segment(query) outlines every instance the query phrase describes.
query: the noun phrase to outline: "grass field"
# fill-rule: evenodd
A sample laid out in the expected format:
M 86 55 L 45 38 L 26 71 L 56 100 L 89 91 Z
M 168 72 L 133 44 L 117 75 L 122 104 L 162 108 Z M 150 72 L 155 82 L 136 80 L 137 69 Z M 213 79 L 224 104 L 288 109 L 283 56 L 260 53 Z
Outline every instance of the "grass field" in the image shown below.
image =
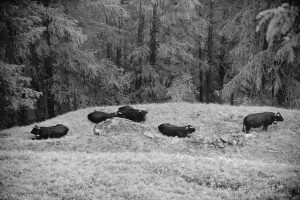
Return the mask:
M 66 136 L 58 139 L 32 140 L 31 130 L 33 125 L 8 129 L 0 132 L 0 199 L 26 199 L 35 200 L 74 199 L 78 200 L 93 199 L 139 200 L 198 199 L 277 199 L 300 199 L 300 111 L 268 107 L 233 106 L 212 104 L 173 103 L 158 104 L 132 105 L 136 108 L 148 110 L 147 121 L 141 124 L 132 123 L 137 129 L 130 129 L 124 128 L 110 134 L 97 136 L 93 134 L 93 124 L 88 121 L 86 116 L 95 109 L 110 112 L 118 110 L 115 106 L 89 108 L 70 112 L 38 124 L 42 126 L 47 126 L 62 123 L 69 127 L 69 132 Z M 256 137 L 247 138 L 243 146 L 227 146 L 223 148 L 216 148 L 203 143 L 203 138 L 213 138 L 225 134 L 242 134 L 242 120 L 247 114 L 264 111 L 280 112 L 285 120 L 269 127 L 267 132 L 263 132 L 261 128 L 253 129 L 249 132 Z M 160 123 L 169 123 L 180 125 L 192 124 L 198 130 L 189 138 L 171 138 L 161 135 L 156 128 Z M 153 137 L 145 137 L 144 130 L 150 133 Z

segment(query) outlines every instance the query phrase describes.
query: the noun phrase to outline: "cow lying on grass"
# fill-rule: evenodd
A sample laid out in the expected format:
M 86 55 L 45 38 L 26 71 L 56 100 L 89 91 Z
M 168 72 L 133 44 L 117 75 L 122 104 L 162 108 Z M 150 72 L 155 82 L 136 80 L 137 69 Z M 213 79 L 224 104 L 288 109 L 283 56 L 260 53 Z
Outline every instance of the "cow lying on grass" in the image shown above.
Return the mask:
M 189 125 L 180 127 L 181 126 L 177 126 L 167 123 L 166 123 L 158 126 L 158 130 L 164 135 L 169 136 L 173 136 L 173 137 L 177 136 L 181 138 L 183 137 L 187 137 L 193 132 L 195 132 L 195 128 L 193 126 Z
M 40 139 L 55 138 L 59 138 L 67 134 L 69 128 L 61 124 L 56 124 L 58 125 L 47 127 L 40 127 L 36 125 L 34 127 L 31 132 L 33 134 L 37 136 L 33 139 Z
M 145 110 L 141 110 L 135 109 L 129 106 L 123 106 L 118 109 L 118 117 L 120 117 L 128 119 L 132 121 L 138 122 L 142 122 L 146 120 L 146 114 L 149 113 Z
M 97 123 L 102 122 L 106 120 L 114 117 L 118 117 L 119 116 L 118 112 L 114 113 L 107 113 L 99 111 L 95 111 L 91 113 L 87 116 L 90 121 L 94 123 Z
M 245 132 L 245 129 L 244 129 L 246 126 L 246 133 L 248 133 L 252 127 L 255 128 L 259 128 L 257 127 L 263 126 L 263 130 L 267 131 L 268 126 L 272 124 L 272 123 L 277 124 L 278 121 L 285 121 L 279 112 L 276 114 L 272 112 L 262 112 L 264 113 L 260 113 L 250 114 L 245 117 L 243 123 L 243 132 Z

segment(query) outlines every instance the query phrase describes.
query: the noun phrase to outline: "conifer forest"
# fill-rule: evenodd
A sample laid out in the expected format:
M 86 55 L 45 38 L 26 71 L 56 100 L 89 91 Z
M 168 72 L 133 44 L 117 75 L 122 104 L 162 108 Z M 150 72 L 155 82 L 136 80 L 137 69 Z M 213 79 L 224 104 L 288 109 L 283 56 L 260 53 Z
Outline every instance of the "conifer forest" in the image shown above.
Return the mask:
M 66 112 L 93 106 L 169 102 L 173 101 L 178 102 L 182 101 L 239 105 L 264 105 L 296 109 L 300 109 L 300 1 L 296 0 L 136 0 L 39 0 L 35 1 L 25 0 L 3 0 L 0 4 L 0 129 L 18 125 L 23 125 L 51 118 Z

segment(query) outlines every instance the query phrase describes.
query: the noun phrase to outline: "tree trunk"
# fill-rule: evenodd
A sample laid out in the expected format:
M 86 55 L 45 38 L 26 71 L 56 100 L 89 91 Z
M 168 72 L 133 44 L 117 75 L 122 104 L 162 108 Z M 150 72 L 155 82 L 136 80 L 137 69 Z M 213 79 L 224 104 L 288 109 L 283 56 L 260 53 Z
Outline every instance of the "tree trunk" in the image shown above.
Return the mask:
M 121 52 L 122 54 L 121 50 L 122 42 L 120 41 L 117 47 L 116 58 L 116 65 L 119 67 L 121 67 L 121 57 L 122 56 Z M 118 27 L 121 32 L 122 26 L 120 19 L 119 20 L 119 25 Z
M 76 92 L 76 84 L 74 84 L 73 87 L 73 110 L 77 110 L 79 106 L 79 105 Z
M 54 117 L 55 113 L 54 112 L 54 94 L 52 94 L 51 90 L 52 86 L 53 70 L 52 57 L 51 52 L 49 57 L 47 57 L 44 61 L 44 69 L 45 73 L 43 89 L 44 89 L 43 93 L 45 104 L 45 119 Z M 48 47 L 51 49 L 50 35 L 49 26 L 52 20 L 49 18 L 45 21 L 44 26 L 48 28 L 47 29 L 45 32 L 45 36 Z
M 54 95 L 50 93 L 52 92 L 50 91 L 48 91 L 48 96 L 47 94 L 48 102 L 48 110 L 49 118 L 51 118 L 55 116 L 54 108 L 55 106 Z
M 126 45 L 128 45 L 126 41 L 125 42 L 123 46 L 123 59 L 127 61 L 127 59 L 128 53 L 126 52 L 128 52 L 127 48 L 128 50 L 128 46 Z M 122 67 L 126 70 L 127 67 L 126 64 L 122 64 L 124 65 Z
M 232 93 L 230 99 L 230 105 L 234 105 L 234 93 Z
M 210 102 L 211 88 L 211 76 L 212 58 L 212 51 L 213 41 L 212 36 L 213 38 L 213 29 L 212 25 L 213 23 L 213 0 L 210 0 L 209 9 L 210 11 L 209 16 L 209 20 L 210 24 L 208 30 L 208 60 L 209 68 L 206 73 L 206 103 L 208 103 Z
M 226 54 L 226 50 L 224 49 L 226 49 L 225 44 L 226 38 L 223 36 L 222 35 L 221 42 L 221 53 L 220 57 L 219 72 L 219 83 L 222 88 L 223 88 L 224 84 L 224 79 L 226 72 L 226 64 L 224 60 Z M 229 10 L 225 9 L 223 11 L 223 19 L 227 19 L 228 17 L 228 11 Z M 220 103 L 223 103 L 223 101 L 221 97 L 220 99 Z
M 141 5 L 142 3 L 140 2 L 139 18 L 138 31 L 138 37 L 137 39 L 138 45 L 142 45 L 144 40 L 144 34 L 143 36 L 145 21 L 145 17 L 142 10 L 142 5 Z
M 44 113 L 44 120 L 49 118 L 48 105 L 48 95 L 47 90 L 43 90 L 43 92 L 42 90 L 43 94 L 41 98 L 42 98 L 42 105 Z
M 222 88 L 223 88 L 224 83 L 224 79 L 226 72 L 226 63 L 224 62 L 225 54 L 226 53 L 224 45 L 225 41 L 225 37 L 222 37 L 221 40 L 221 47 L 222 45 L 221 50 L 220 60 L 219 69 L 219 83 Z M 222 102 L 222 99 L 221 100 Z
M 267 50 L 268 48 L 268 42 L 267 42 L 265 34 L 263 34 L 263 39 L 264 37 L 263 42 L 262 50 Z M 266 7 L 262 8 L 265 10 L 270 8 L 271 6 L 271 0 L 266 0 Z M 254 23 L 252 24 L 255 24 L 255 20 Z
M 109 41 L 107 37 L 106 50 L 106 55 L 107 59 L 112 60 L 112 45 Z M 105 21 L 105 22 L 108 26 L 109 25 L 111 24 L 109 23 L 106 11 L 106 8 L 104 11 Z
M 205 93 L 206 91 L 205 95 L 206 93 L 206 102 L 207 104 L 210 103 L 210 99 L 211 85 L 211 70 L 209 65 L 209 68 L 206 73 L 206 88 Z
M 199 92 L 199 101 L 202 102 L 203 102 L 203 73 L 202 66 L 200 63 L 199 68 L 199 86 L 198 84 Z M 200 35 L 199 40 L 199 45 L 198 56 L 199 60 L 202 60 L 203 54 L 202 56 L 202 51 L 201 42 L 203 38 Z M 201 9 L 202 8 L 198 7 L 198 13 L 199 17 L 202 17 Z
M 121 58 L 122 54 L 121 53 L 121 49 L 120 44 L 117 48 L 116 59 L 116 65 L 119 67 L 121 67 Z
M 203 73 L 202 66 L 203 65 L 199 64 L 199 86 L 198 84 L 199 92 L 199 101 L 202 102 L 203 102 Z M 202 38 L 200 37 L 199 45 L 199 49 L 198 54 L 199 60 L 202 60 L 202 56 L 201 41 Z
M 199 101 L 202 102 L 203 102 L 203 72 L 200 68 L 199 77 Z
M 122 51 L 121 52 L 122 45 L 122 41 L 120 41 L 117 47 L 116 60 L 116 65 L 119 67 L 121 67 L 122 63 L 121 65 Z M 122 28 L 123 30 L 123 25 L 121 20 L 119 17 L 118 23 L 118 27 L 121 33 Z M 125 0 L 121 0 L 120 3 L 122 6 L 125 5 L 126 1 L 125 3 Z
M 155 65 L 157 57 L 156 51 L 157 51 L 156 35 L 158 31 L 158 25 L 157 6 L 157 2 L 153 7 L 152 28 L 150 34 L 150 63 L 151 65 Z
M 112 50 L 111 51 L 112 47 L 112 44 L 109 42 L 107 42 L 107 44 L 106 55 L 107 59 L 111 60 L 112 56 L 112 52 L 111 54 Z

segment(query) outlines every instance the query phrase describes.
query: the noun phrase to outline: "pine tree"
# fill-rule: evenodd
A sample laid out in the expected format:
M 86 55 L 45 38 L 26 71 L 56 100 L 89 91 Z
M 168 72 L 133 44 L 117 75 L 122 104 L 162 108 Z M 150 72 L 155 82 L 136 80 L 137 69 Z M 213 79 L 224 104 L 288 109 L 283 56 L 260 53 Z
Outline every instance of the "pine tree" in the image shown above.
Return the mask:
M 224 83 L 223 89 L 216 93 L 222 96 L 223 101 L 231 99 L 231 104 L 237 98 L 243 97 L 245 95 L 251 98 L 255 96 L 261 89 L 265 87 L 263 83 L 265 69 L 264 68 L 264 63 L 268 63 L 270 58 L 267 52 L 261 52 L 261 40 L 259 39 L 254 31 L 255 27 L 254 21 L 262 2 L 258 1 L 240 1 L 241 8 L 237 7 L 236 14 L 232 16 L 233 18 L 226 23 L 221 32 L 220 35 L 228 40 L 229 43 L 233 44 L 233 48 L 229 53 L 229 57 L 231 61 L 231 68 L 228 69 L 225 75 L 225 78 L 230 80 Z
M 196 49 L 195 40 L 201 32 L 204 26 L 196 11 L 196 6 L 201 5 L 196 1 L 187 0 L 185 1 L 132 1 L 135 3 L 137 10 L 143 9 L 145 14 L 141 17 L 139 21 L 152 22 L 147 26 L 143 26 L 143 33 L 149 33 L 149 36 L 145 35 L 144 39 L 143 46 L 140 45 L 130 56 L 131 64 L 133 66 L 141 66 L 142 70 L 137 70 L 134 74 L 138 74 L 142 72 L 149 75 L 148 77 L 142 74 L 135 78 L 141 78 L 141 80 L 134 79 L 136 87 L 133 89 L 137 92 L 133 94 L 142 98 L 148 96 L 147 100 L 156 100 L 169 98 L 166 92 L 167 88 L 171 86 L 173 81 L 177 86 L 180 80 L 187 80 L 185 77 L 189 77 L 189 70 L 197 64 L 193 61 L 194 57 L 193 51 Z M 141 35 L 141 23 L 139 23 L 138 35 Z M 181 82 L 185 85 L 185 81 Z M 172 90 L 176 89 L 172 86 Z
M 226 25 L 223 33 L 229 37 L 234 38 L 232 30 L 238 27 L 233 23 L 242 16 L 242 25 L 239 27 L 246 31 L 240 31 L 240 41 L 238 41 L 236 47 L 231 52 L 233 59 L 233 68 L 235 76 L 227 83 L 219 93 L 224 99 L 228 99 L 234 93 L 240 96 L 245 95 L 253 100 L 270 105 L 275 103 L 280 105 L 293 106 L 297 105 L 299 92 L 296 88 L 299 82 L 297 73 L 293 73 L 299 62 L 295 58 L 295 51 L 298 47 L 297 40 L 299 32 L 295 31 L 293 27 L 297 27 L 299 22 L 295 20 L 298 13 L 296 7 L 284 4 L 278 8 L 266 10 L 259 13 L 252 7 L 246 7 L 250 10 L 245 10 L 243 15 L 241 14 L 231 23 Z M 249 31 L 243 19 L 249 19 L 250 12 L 252 20 L 255 13 L 260 20 L 255 30 L 266 30 L 266 41 L 269 48 L 265 48 L 265 44 L 257 34 Z M 253 27 L 254 22 L 250 21 L 248 27 Z M 251 4 L 256 7 L 261 2 Z M 264 28 L 267 23 L 267 29 Z M 254 40 L 258 42 L 253 43 Z
M 17 124 L 21 121 L 25 122 L 24 118 L 19 119 L 19 114 L 25 109 L 34 109 L 37 98 L 42 94 L 31 88 L 31 79 L 27 72 L 33 67 L 28 62 L 31 56 L 31 46 L 35 44 L 42 36 L 45 29 L 40 23 L 41 18 L 39 17 L 40 13 L 44 11 L 42 7 L 33 2 L 26 1 L 17 3 L 15 2 L 4 1 L 0 3 L 0 9 L 1 13 L 0 20 L 1 28 L 0 39 L 0 69 L 1 72 L 0 77 L 0 105 L 0 129 L 11 125 Z
M 13 125 L 18 122 L 18 118 L 15 114 L 20 112 L 23 109 L 34 109 L 37 99 L 40 95 L 40 93 L 30 88 L 30 84 L 31 78 L 24 76 L 23 70 L 25 65 L 16 65 L 5 63 L 2 61 L 0 61 L 0 72 L 1 70 L 0 77 L 0 129 Z
M 260 12 L 256 18 L 260 20 L 255 30 L 259 31 L 263 29 L 263 25 L 268 23 L 266 33 L 266 40 L 268 43 L 268 50 L 273 53 L 273 64 L 269 69 L 269 88 L 271 88 L 272 95 L 277 97 L 281 104 L 290 107 L 300 107 L 300 74 L 298 69 L 300 62 L 295 55 L 299 55 L 300 40 L 300 28 L 299 30 L 300 20 L 299 11 L 300 7 L 298 7 L 285 3 L 277 8 L 267 10 Z M 282 102 L 282 95 L 286 98 Z

